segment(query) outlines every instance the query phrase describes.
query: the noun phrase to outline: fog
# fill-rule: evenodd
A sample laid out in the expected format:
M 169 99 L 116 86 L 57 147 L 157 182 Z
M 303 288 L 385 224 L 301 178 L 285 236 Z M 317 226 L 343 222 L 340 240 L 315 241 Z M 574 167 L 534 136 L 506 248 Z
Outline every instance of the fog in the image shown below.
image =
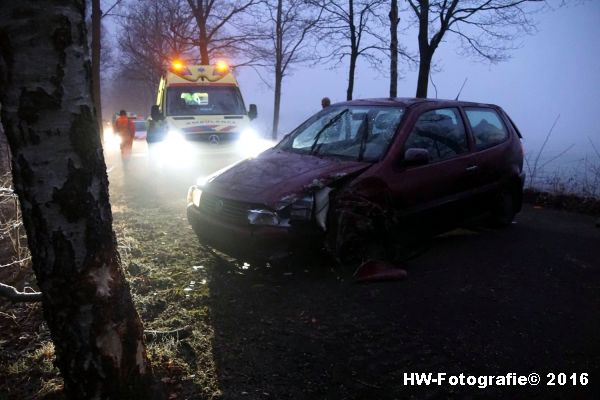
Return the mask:
M 526 146 L 533 149 L 540 146 L 555 117 L 561 115 L 549 146 L 558 150 L 574 142 L 583 148 L 588 146 L 588 136 L 596 140 L 600 147 L 600 126 L 590 123 L 590 116 L 596 115 L 600 102 L 600 1 L 591 1 L 578 6 L 567 7 L 538 15 L 538 34 L 522 37 L 520 48 L 511 53 L 511 60 L 495 65 L 481 63 L 457 54 L 456 42 L 449 38 L 438 49 L 435 60 L 441 71 L 432 75 L 440 98 L 455 98 L 465 78 L 469 78 L 461 94 L 461 99 L 501 105 L 508 112 L 524 134 Z M 290 130 L 309 115 L 319 109 L 321 96 L 329 96 L 333 102 L 345 100 L 347 73 L 343 64 L 339 69 L 319 68 L 298 68 L 284 80 L 281 120 L 281 132 Z M 245 70 L 238 74 L 246 102 L 258 103 L 260 115 L 259 123 L 268 132 L 272 116 L 272 93 L 253 71 Z M 369 64 L 360 63 L 357 74 L 355 98 L 388 96 L 389 81 L 385 74 L 374 70 Z M 405 68 L 404 77 L 399 83 L 398 94 L 404 97 L 415 96 L 417 71 Z M 412 49 L 416 49 L 416 35 L 401 37 L 401 41 Z M 435 89 L 430 85 L 429 96 L 435 98 Z
M 537 152 L 553 122 L 560 113 L 560 117 L 542 157 L 548 160 L 574 143 L 573 148 L 554 163 L 576 163 L 587 156 L 600 162 L 590 146 L 590 138 L 600 150 L 600 127 L 594 121 L 600 101 L 600 6 L 600 1 L 589 1 L 536 15 L 538 33 L 519 38 L 519 48 L 511 52 L 510 60 L 497 64 L 482 63 L 458 54 L 457 42 L 450 35 L 440 46 L 434 59 L 438 69 L 433 75 L 438 98 L 455 98 L 465 78 L 469 78 L 459 98 L 465 100 L 498 104 L 508 112 L 523 133 L 526 152 L 531 155 Z M 346 100 L 347 66 L 344 61 L 336 70 L 328 66 L 298 66 L 284 79 L 280 127 L 280 137 L 320 108 L 320 99 L 327 95 L 334 102 Z M 254 103 L 258 105 L 259 117 L 254 123 L 264 136 L 269 136 L 272 117 L 273 92 L 251 68 L 236 71 L 246 104 Z M 386 75 L 387 60 L 382 60 L 384 70 L 378 71 L 365 62 L 359 63 L 356 77 L 354 98 L 387 97 L 389 81 Z M 404 66 L 397 93 L 402 97 L 415 96 L 417 69 Z M 417 49 L 416 34 L 409 32 L 399 39 L 411 52 Z M 436 90 L 430 84 L 429 97 L 436 97 Z M 112 108 L 119 109 L 119 104 L 111 103 Z

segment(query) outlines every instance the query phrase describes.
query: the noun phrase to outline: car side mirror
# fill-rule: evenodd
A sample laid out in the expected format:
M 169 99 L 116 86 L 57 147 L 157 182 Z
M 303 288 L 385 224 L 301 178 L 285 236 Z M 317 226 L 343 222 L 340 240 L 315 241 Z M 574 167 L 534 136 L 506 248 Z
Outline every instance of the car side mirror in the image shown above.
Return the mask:
M 430 159 L 429 151 L 427 149 L 419 148 L 410 148 L 405 151 L 403 162 L 403 165 L 410 166 L 416 166 L 428 164 Z
M 250 104 L 249 107 L 248 116 L 250 120 L 252 120 L 256 119 L 258 114 L 257 112 L 257 108 L 256 104 Z
M 160 111 L 159 106 L 157 105 L 152 105 L 150 113 L 152 120 L 157 121 L 164 119 L 164 117 Z

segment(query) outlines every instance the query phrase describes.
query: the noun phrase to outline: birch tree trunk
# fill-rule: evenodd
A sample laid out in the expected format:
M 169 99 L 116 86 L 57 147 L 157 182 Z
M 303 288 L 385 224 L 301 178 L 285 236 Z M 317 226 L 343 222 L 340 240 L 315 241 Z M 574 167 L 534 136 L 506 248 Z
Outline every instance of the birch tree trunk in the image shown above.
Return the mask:
M 91 43 L 92 63 L 92 73 L 93 99 L 97 122 L 99 126 L 99 134 L 102 141 L 102 133 L 103 126 L 101 100 L 101 75 L 100 71 L 101 59 L 101 8 L 100 0 L 92 0 L 92 39 Z
M 15 190 L 19 197 L 37 282 L 41 289 L 44 314 L 55 346 L 56 362 L 64 378 L 65 391 L 71 399 L 144 399 L 156 398 L 143 340 L 143 328 L 132 301 L 128 286 L 121 268 L 112 222 L 105 162 L 102 153 L 91 93 L 90 69 L 84 20 L 84 0 L 20 0 L 2 2 L 0 6 L 0 101 L 2 105 L 2 121 L 13 155 L 12 164 Z

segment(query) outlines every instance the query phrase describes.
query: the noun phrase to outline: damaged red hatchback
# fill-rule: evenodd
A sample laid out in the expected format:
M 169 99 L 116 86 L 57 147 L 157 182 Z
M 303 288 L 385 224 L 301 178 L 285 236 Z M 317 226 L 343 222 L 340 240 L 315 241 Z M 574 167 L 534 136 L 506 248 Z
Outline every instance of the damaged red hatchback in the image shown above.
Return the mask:
M 337 256 L 364 247 L 365 243 L 388 243 L 399 228 L 422 230 L 451 226 L 475 214 L 487 212 L 500 224 L 509 224 L 520 209 L 524 179 L 522 150 L 519 131 L 504 111 L 495 105 L 456 101 L 421 99 L 370 99 L 339 103 L 324 109 L 304 122 L 274 147 L 254 158 L 245 160 L 213 176 L 202 186 L 192 186 L 188 193 L 187 219 L 202 242 L 232 255 L 265 257 L 290 250 L 299 244 L 303 248 L 312 245 L 325 247 Z

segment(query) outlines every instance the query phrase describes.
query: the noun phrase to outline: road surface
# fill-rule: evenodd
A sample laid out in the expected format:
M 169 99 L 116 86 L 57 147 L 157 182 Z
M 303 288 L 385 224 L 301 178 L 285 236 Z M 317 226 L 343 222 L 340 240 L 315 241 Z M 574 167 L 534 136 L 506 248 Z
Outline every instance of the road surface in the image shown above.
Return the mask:
M 270 398 L 319 399 L 476 398 L 600 398 L 600 232 L 591 216 L 526 206 L 513 225 L 503 230 L 480 228 L 458 230 L 433 238 L 419 255 L 405 263 L 409 276 L 403 281 L 361 285 L 352 282 L 350 271 L 313 261 L 295 261 L 279 266 L 243 266 L 242 262 L 224 262 L 209 270 L 207 303 L 213 335 L 210 350 L 219 390 L 226 399 Z M 230 147 L 187 143 L 191 158 L 171 157 L 171 164 L 156 165 L 143 143 L 137 142 L 127 170 L 123 170 L 118 153 L 107 151 L 112 196 L 125 197 L 129 207 L 150 212 L 162 211 L 183 220 L 187 187 L 196 180 L 242 158 Z M 537 373 L 542 381 L 538 385 L 486 387 L 451 385 L 447 381 L 427 386 L 410 383 L 410 373 L 444 373 L 447 380 L 451 375 L 526 376 Z M 183 221 L 186 229 L 172 235 L 194 235 Z M 200 388 L 189 389 L 191 399 Z

